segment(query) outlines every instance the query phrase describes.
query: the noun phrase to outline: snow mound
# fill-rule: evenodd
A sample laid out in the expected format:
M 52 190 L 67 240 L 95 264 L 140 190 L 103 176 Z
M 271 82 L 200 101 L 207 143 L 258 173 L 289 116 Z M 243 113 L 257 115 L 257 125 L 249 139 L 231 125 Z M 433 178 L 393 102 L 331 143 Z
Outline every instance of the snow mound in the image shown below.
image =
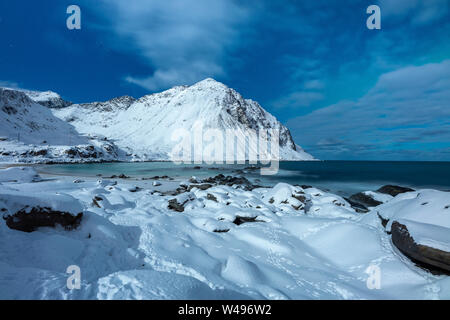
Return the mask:
M 0 182 L 13 182 L 22 183 L 37 182 L 42 180 L 34 168 L 30 167 L 12 167 L 0 170 Z
M 395 220 L 407 227 L 410 234 L 414 239 L 416 243 L 425 245 L 450 252 L 450 193 L 441 191 L 425 189 L 398 195 L 388 202 L 376 208 L 378 212 L 384 219 L 390 220 L 387 226 L 388 231 Z
M 144 299 L 149 300 L 211 300 L 234 299 L 238 297 L 241 299 L 249 299 L 249 297 L 230 290 L 212 289 L 202 282 L 194 278 L 178 274 L 151 270 L 131 270 L 127 271 L 122 271 L 109 275 L 98 280 L 98 289 L 97 298 L 101 300 L 140 300 Z
M 54 211 L 58 211 L 66 213 L 69 213 L 74 216 L 78 215 L 81 212 L 83 212 L 83 208 L 77 200 L 68 194 L 60 193 L 56 191 L 52 193 L 44 192 L 37 192 L 31 195 L 26 195 L 21 192 L 11 188 L 0 186 L 0 203 L 11 215 L 22 209 L 26 212 L 30 212 L 34 208 L 49 208 Z

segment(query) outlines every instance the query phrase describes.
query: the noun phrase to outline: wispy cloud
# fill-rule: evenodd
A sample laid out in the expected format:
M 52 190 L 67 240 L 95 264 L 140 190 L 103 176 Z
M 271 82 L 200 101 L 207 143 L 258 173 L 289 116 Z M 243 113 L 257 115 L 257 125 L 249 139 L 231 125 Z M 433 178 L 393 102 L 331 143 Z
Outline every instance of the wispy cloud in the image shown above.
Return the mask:
M 313 91 L 294 91 L 286 96 L 279 99 L 273 102 L 273 106 L 276 108 L 298 108 L 309 107 L 313 103 L 317 101 L 323 100 L 324 97 L 322 93 Z
M 445 17 L 449 13 L 450 3 L 448 0 L 429 0 L 425 1 L 421 0 L 379 0 L 379 4 L 382 9 L 383 17 L 389 19 L 399 21 L 408 22 L 413 25 L 424 25 L 436 21 Z
M 125 77 L 126 81 L 143 87 L 149 90 L 157 90 L 180 84 L 188 84 L 209 77 L 227 76 L 225 66 L 227 54 L 243 39 L 239 38 L 243 29 L 249 18 L 249 11 L 236 1 L 224 0 L 211 1 L 207 0 L 174 0 L 170 1 L 160 0 L 147 1 L 143 0 L 126 0 L 107 1 L 107 7 L 110 25 L 105 27 L 114 34 L 114 41 L 119 42 L 118 47 L 134 51 L 144 59 L 155 71 L 147 76 L 131 74 Z
M 441 63 L 407 67 L 391 72 L 382 75 L 375 86 L 365 95 L 356 101 L 344 101 L 315 111 L 307 115 L 296 118 L 288 122 L 298 143 L 303 144 L 307 150 L 318 150 L 317 156 L 353 158 L 357 158 L 363 155 L 370 158 L 377 157 L 377 153 L 385 154 L 403 149 L 407 150 L 416 147 L 422 155 L 427 147 L 434 152 L 448 148 L 450 143 L 450 60 L 446 60 Z

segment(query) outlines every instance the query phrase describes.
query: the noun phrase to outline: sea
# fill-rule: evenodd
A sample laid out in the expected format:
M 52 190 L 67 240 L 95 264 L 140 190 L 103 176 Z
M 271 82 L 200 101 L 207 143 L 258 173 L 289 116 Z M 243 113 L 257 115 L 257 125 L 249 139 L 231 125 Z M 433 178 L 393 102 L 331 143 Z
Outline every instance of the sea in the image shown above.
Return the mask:
M 297 185 L 308 185 L 343 196 L 347 196 L 362 191 L 376 190 L 382 186 L 387 184 L 404 186 L 416 189 L 428 188 L 446 191 L 450 191 L 450 162 L 421 162 L 387 161 L 288 161 L 279 163 L 279 171 L 273 175 L 261 175 L 261 171 L 255 165 L 243 164 L 226 165 L 186 164 L 179 165 L 171 162 L 140 162 L 124 163 L 118 162 L 106 163 L 68 164 L 36 165 L 38 172 L 54 175 L 65 175 L 81 177 L 95 177 L 99 175 L 106 177 L 123 174 L 136 179 L 158 176 L 167 176 L 177 179 L 187 179 L 193 176 L 199 178 L 214 176 L 218 174 L 244 176 L 254 183 L 263 186 L 273 186 L 281 182 Z

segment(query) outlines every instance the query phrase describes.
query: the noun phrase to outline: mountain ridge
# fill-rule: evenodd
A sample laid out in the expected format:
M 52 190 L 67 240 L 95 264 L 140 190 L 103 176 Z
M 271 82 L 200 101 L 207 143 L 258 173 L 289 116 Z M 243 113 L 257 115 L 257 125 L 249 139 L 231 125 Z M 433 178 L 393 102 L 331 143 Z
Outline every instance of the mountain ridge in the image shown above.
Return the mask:
M 245 134 L 249 134 L 253 131 L 270 130 L 279 130 L 280 160 L 313 160 L 315 159 L 295 143 L 288 129 L 254 100 L 246 99 L 235 90 L 211 78 L 207 78 L 190 86 L 177 86 L 161 92 L 149 94 L 137 99 L 130 96 L 117 97 L 106 101 L 100 102 L 73 104 L 62 99 L 58 94 L 51 91 L 41 92 L 21 90 L 31 101 L 47 108 L 56 119 L 61 120 L 73 127 L 80 137 L 108 141 L 123 152 L 118 153 L 127 154 L 128 158 L 116 159 L 125 161 L 154 160 L 170 160 L 170 153 L 176 144 L 171 138 L 171 134 L 177 129 L 182 129 L 193 132 L 200 123 L 204 129 L 217 129 L 221 131 L 232 130 Z M 224 160 L 222 156 L 217 155 L 215 161 Z M 236 148 L 243 148 L 240 144 Z

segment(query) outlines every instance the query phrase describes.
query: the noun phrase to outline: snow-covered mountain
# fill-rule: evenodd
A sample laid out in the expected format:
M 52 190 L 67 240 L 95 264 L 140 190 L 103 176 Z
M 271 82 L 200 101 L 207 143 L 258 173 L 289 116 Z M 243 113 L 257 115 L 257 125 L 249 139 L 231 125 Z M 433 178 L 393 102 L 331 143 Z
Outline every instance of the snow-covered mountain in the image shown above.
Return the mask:
M 201 124 L 203 132 L 209 129 L 218 129 L 226 140 L 226 130 L 231 130 L 247 137 L 256 132 L 275 130 L 279 131 L 280 160 L 313 160 L 314 158 L 295 144 L 288 129 L 256 102 L 242 97 L 238 92 L 212 79 L 206 79 L 191 86 L 178 86 L 163 92 L 147 95 L 137 100 L 128 96 L 119 97 L 103 102 L 73 104 L 61 98 L 59 94 L 51 91 L 41 92 L 16 89 L 0 88 L 0 161 L 24 161 L 28 162 L 121 160 L 126 161 L 155 160 L 169 160 L 171 152 L 180 141 L 172 140 L 172 133 L 181 129 L 191 134 Z M 236 150 L 246 150 L 245 141 L 236 140 Z M 217 154 L 213 161 L 224 161 L 224 155 Z M 244 156 L 248 160 L 248 146 Z M 256 147 L 252 152 L 257 153 Z
M 51 161 L 74 161 L 99 159 L 112 160 L 117 158 L 120 154 L 118 148 L 111 142 L 82 135 L 70 124 L 58 118 L 53 114 L 51 109 L 44 105 L 52 99 L 54 104 L 58 103 L 54 95 L 41 94 L 26 92 L 14 89 L 0 88 L 0 161 L 46 162 Z M 31 97 L 36 98 L 37 101 L 32 100 Z M 42 106 L 38 101 L 43 102 Z
M 11 139 L 15 139 L 28 144 L 39 144 L 45 142 L 51 145 L 62 145 L 87 143 L 87 139 L 80 136 L 73 126 L 62 120 L 54 116 L 50 109 L 41 105 L 33 100 L 25 93 L 17 90 L 0 88 L 0 136 Z
M 171 151 L 176 144 L 172 139 L 173 130 L 184 129 L 191 133 L 201 122 L 203 130 L 212 129 L 218 129 L 222 131 L 229 129 L 236 130 L 245 134 L 252 130 L 262 130 L 275 129 L 280 131 L 280 156 L 282 160 L 313 160 L 312 156 L 303 151 L 303 149 L 295 144 L 288 129 L 281 124 L 275 117 L 263 109 L 257 102 L 243 98 L 239 93 L 223 84 L 212 79 L 206 79 L 191 86 L 178 86 L 163 92 L 147 95 L 137 100 L 126 96 L 99 103 L 76 104 L 60 109 L 53 109 L 54 115 L 72 124 L 81 134 L 99 135 L 107 137 L 112 140 L 121 148 L 141 159 L 168 159 Z

